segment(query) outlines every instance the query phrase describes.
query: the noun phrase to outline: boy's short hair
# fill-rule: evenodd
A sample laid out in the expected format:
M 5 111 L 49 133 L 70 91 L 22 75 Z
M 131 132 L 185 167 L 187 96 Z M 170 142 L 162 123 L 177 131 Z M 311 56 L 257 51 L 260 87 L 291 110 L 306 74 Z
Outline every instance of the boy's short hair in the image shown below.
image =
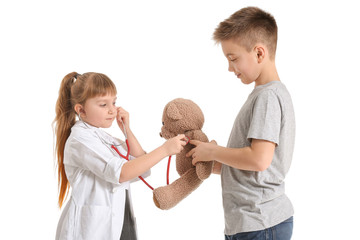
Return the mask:
M 271 59 L 274 59 L 275 57 L 277 42 L 277 25 L 274 17 L 270 14 L 256 7 L 248 7 L 240 10 L 231 15 L 230 17 L 219 24 L 215 31 L 213 35 L 213 38 L 217 44 L 218 43 L 224 40 L 232 39 L 238 41 L 241 46 L 245 47 L 246 50 L 249 51 L 258 43 L 266 45 L 269 51 L 269 55 Z

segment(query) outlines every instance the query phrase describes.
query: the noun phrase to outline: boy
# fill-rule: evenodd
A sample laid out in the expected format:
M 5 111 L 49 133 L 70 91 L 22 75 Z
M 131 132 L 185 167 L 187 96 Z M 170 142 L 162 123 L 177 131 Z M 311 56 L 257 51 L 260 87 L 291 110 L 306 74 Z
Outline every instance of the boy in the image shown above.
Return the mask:
M 215 160 L 214 173 L 221 173 L 223 203 L 225 219 L 225 239 L 291 239 L 293 224 L 293 208 L 291 203 L 284 192 L 284 180 L 291 163 L 294 145 L 295 131 L 295 123 L 293 107 L 291 98 L 286 88 L 279 78 L 275 64 L 275 56 L 277 40 L 277 26 L 274 17 L 258 8 L 248 7 L 235 12 L 232 16 L 219 24 L 213 35 L 216 42 L 220 43 L 225 56 L 229 63 L 229 71 L 234 73 L 245 84 L 255 83 L 255 87 L 240 111 L 236 119 L 226 147 L 217 146 L 215 142 L 207 143 L 196 141 L 191 141 L 196 147 L 187 154 L 193 157 L 193 165 L 197 162 Z M 275 238 L 267 238 L 271 235 Z

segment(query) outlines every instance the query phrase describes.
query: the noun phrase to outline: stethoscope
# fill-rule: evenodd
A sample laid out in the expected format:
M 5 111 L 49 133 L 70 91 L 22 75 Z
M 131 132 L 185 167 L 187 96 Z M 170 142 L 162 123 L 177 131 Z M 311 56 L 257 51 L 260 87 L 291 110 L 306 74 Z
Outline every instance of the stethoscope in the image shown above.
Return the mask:
M 119 156 L 127 160 L 128 161 L 130 161 L 129 157 L 130 155 L 130 148 L 128 140 L 125 126 L 122 120 L 121 122 L 124 130 L 123 132 L 125 137 L 125 141 L 127 148 L 127 152 L 126 156 L 120 153 L 120 152 L 114 144 L 111 144 L 111 148 L 114 149 Z M 154 189 L 142 176 L 138 176 L 138 178 L 144 182 L 151 190 L 155 190 Z
M 115 150 L 118 154 L 121 157 L 129 161 L 130 149 L 130 148 L 127 137 L 126 130 L 124 123 L 121 120 L 122 125 L 123 125 L 125 140 L 127 148 L 127 154 L 126 156 L 120 153 L 120 152 L 116 147 L 115 145 L 111 145 L 111 148 Z M 169 156 L 168 159 L 167 172 L 166 176 L 167 176 L 166 182 L 167 180 L 167 185 L 169 185 L 169 175 L 170 169 L 171 157 L 173 156 Z M 140 180 L 142 180 L 151 190 L 155 190 L 154 189 L 143 177 L 139 176 L 138 176 Z M 190 138 L 186 136 L 185 136 L 187 139 L 186 145 L 190 140 Z
M 125 126 L 123 122 L 121 121 L 123 128 L 124 131 L 123 131 L 125 138 L 125 142 L 127 147 L 127 151 L 126 155 L 121 154 L 121 153 L 116 146 L 121 146 L 122 144 L 109 143 L 97 133 L 95 132 L 96 134 L 103 143 L 110 146 L 119 156 L 127 160 L 128 161 L 130 161 L 129 157 L 130 155 L 130 148 L 128 140 Z M 167 185 L 169 185 L 169 177 L 171 158 L 173 156 L 169 156 L 168 159 L 167 171 L 166 178 Z M 154 189 L 142 176 L 138 176 L 139 179 L 143 181 L 145 185 L 147 185 L 151 190 L 155 190 Z M 90 128 L 85 121 L 84 122 L 78 114 L 78 116 L 81 122 L 83 122 L 86 127 L 89 128 Z M 188 144 L 190 140 L 190 138 L 186 136 L 187 140 L 186 144 Z

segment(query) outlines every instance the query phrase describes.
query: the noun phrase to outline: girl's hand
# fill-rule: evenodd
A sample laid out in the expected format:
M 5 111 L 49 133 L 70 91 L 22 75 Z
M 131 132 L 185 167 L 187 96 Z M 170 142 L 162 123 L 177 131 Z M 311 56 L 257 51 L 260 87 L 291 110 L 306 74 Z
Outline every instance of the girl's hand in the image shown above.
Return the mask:
M 168 140 L 163 144 L 163 148 L 164 147 L 166 151 L 168 156 L 176 154 L 182 151 L 187 142 L 185 139 L 185 135 L 183 134 L 181 134 Z
M 122 132 L 124 133 L 124 126 L 125 124 L 125 128 L 129 131 L 129 113 L 122 108 L 123 107 L 118 107 L 117 110 L 117 118 L 116 116 L 117 123 Z

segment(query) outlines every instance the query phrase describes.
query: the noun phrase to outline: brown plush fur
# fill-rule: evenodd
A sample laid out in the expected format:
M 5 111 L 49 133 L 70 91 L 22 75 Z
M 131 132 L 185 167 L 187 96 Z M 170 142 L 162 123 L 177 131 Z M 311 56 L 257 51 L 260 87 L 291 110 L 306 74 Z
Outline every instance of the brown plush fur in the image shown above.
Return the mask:
M 176 155 L 176 169 L 180 176 L 178 179 L 169 185 L 157 188 L 153 191 L 154 196 L 153 196 L 155 205 L 161 209 L 169 209 L 173 207 L 186 197 L 200 185 L 202 181 L 210 176 L 214 162 L 198 162 L 195 167 L 192 164 L 192 158 L 184 156 L 195 146 L 188 143 L 181 152 Z M 204 116 L 200 108 L 192 101 L 187 99 L 177 98 L 168 103 L 164 108 L 162 120 L 163 120 L 163 126 L 160 135 L 166 139 L 176 136 L 179 134 L 184 134 L 192 140 L 197 140 L 205 142 L 208 142 L 208 138 L 201 130 L 204 123 Z

